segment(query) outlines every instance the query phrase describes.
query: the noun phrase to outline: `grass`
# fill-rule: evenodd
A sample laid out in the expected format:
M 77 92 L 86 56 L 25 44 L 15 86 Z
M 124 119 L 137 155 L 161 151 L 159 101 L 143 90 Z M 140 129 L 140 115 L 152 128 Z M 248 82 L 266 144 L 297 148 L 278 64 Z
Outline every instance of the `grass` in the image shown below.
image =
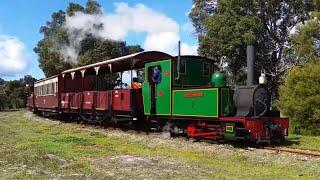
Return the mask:
M 48 179 L 52 178 L 59 179 L 117 179 L 121 178 L 130 179 L 315 179 L 320 177 L 320 159 L 313 159 L 287 154 L 274 154 L 261 150 L 250 150 L 230 147 L 229 145 L 216 145 L 202 142 L 194 143 L 180 139 L 167 139 L 160 136 L 137 134 L 115 130 L 106 130 L 99 127 L 90 127 L 73 124 L 62 123 L 32 116 L 29 112 L 23 110 L 8 112 L 0 112 L 0 179 Z M 320 138 L 313 137 L 289 136 L 290 146 L 315 149 L 319 149 Z
M 320 137 L 314 136 L 308 136 L 296 135 L 292 134 L 294 135 L 289 135 L 288 139 L 287 137 L 287 141 L 286 145 L 289 147 L 302 149 L 306 149 L 311 150 L 320 151 Z

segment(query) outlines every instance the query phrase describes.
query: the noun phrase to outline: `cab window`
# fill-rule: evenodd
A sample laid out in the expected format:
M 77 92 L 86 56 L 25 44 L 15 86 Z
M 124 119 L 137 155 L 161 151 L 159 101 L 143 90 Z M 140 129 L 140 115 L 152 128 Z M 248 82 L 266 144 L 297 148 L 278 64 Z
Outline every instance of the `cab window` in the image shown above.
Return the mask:
M 180 60 L 180 74 L 181 74 L 185 75 L 186 73 L 186 61 L 187 60 L 184 59 Z
M 211 68 L 209 63 L 205 62 L 203 64 L 203 76 L 207 77 L 210 76 L 210 70 Z
M 160 84 L 161 82 L 161 66 L 152 66 L 148 68 L 148 81 L 149 83 Z

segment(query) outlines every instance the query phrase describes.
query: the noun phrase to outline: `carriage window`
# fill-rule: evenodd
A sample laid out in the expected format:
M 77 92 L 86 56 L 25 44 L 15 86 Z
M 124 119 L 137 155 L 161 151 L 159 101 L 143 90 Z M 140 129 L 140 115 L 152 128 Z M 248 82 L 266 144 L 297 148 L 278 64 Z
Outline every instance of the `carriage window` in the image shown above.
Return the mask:
M 114 78 L 111 79 L 114 80 L 114 89 L 121 89 L 123 84 L 122 83 L 122 73 L 120 72 L 116 72 L 118 73 L 114 73 Z
M 141 69 L 137 69 L 136 72 L 138 80 L 139 83 L 143 83 L 145 79 L 145 72 L 143 68 Z
M 187 60 L 184 59 L 180 60 L 180 74 L 186 74 L 186 61 Z
M 51 83 L 51 92 L 49 93 L 54 94 L 55 92 L 55 83 Z
M 51 94 L 51 83 L 50 83 L 48 84 L 47 85 L 47 94 Z
M 55 83 L 51 83 L 51 94 L 54 94 L 55 92 Z
M 57 83 L 54 83 L 54 94 L 57 93 Z
M 210 74 L 210 64 L 205 62 L 203 64 L 203 76 L 204 76 L 208 77 Z
M 131 70 L 126 70 L 128 71 L 124 71 L 122 74 L 122 76 L 121 83 L 122 81 L 121 86 L 123 88 L 128 88 L 131 83 L 131 75 Z M 132 75 L 134 76 L 134 72 L 132 72 L 133 73 Z

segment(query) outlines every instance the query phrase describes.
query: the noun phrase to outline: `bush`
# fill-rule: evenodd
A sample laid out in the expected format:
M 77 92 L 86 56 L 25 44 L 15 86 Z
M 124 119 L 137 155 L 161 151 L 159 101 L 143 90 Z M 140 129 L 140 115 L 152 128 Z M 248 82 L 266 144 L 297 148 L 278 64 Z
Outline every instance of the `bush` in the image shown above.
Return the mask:
M 320 62 L 305 64 L 304 66 L 292 68 L 288 73 L 285 78 L 285 83 L 280 87 L 279 92 L 279 97 L 278 106 L 282 113 L 290 118 L 290 124 L 291 132 L 298 134 L 313 135 L 320 135 Z

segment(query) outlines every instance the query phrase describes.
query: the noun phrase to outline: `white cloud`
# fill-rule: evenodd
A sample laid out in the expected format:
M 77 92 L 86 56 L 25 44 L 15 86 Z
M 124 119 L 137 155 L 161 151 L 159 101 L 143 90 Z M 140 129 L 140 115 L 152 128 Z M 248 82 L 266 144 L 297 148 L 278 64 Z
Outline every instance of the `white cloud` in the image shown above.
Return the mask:
M 179 37 L 176 33 L 170 32 L 161 32 L 157 33 L 153 33 L 148 35 L 146 39 L 144 44 L 144 48 L 147 50 L 157 50 L 169 53 L 170 54 L 177 54 L 177 49 L 179 38 Z
M 184 55 L 198 55 L 197 51 L 198 47 L 198 45 L 189 45 L 185 43 L 182 43 L 181 46 L 181 54 Z
M 27 68 L 27 57 L 25 51 L 25 47 L 24 43 L 20 41 L 17 37 L 4 35 L 0 35 L 0 75 L 3 76 L 13 76 L 20 73 L 24 72 Z
M 159 50 L 173 55 L 177 55 L 177 46 L 179 38 L 179 25 L 174 20 L 159 12 L 157 12 L 150 8 L 142 4 L 138 4 L 130 8 L 127 3 L 115 3 L 115 13 L 90 15 L 79 12 L 73 16 L 67 17 L 65 26 L 71 36 L 70 42 L 74 42 L 71 46 L 65 47 L 61 49 L 67 60 L 68 59 L 76 59 L 80 43 L 84 39 L 86 34 L 92 34 L 93 36 L 105 39 L 118 40 L 124 40 L 129 31 L 134 32 L 146 32 L 147 34 L 146 38 L 143 43 L 143 48 L 146 50 Z M 185 52 L 194 52 L 195 46 L 184 45 Z

